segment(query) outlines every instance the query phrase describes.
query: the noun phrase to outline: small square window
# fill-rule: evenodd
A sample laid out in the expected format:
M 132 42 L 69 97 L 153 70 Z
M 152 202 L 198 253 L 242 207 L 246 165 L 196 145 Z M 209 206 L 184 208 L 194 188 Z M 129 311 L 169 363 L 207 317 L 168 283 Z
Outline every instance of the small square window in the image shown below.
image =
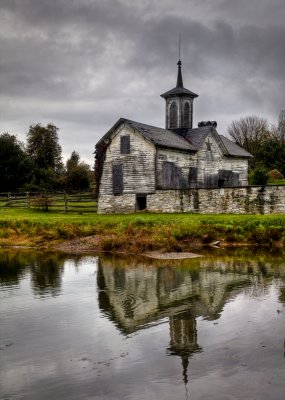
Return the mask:
M 128 135 L 124 135 L 126 136 L 121 136 L 121 154 L 130 154 L 130 136 Z

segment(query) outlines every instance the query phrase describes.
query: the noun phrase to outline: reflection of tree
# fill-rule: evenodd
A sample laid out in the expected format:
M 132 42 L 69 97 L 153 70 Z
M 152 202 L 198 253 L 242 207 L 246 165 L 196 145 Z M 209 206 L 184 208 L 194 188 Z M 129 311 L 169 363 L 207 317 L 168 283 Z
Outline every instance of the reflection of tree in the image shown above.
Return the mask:
M 59 253 L 44 253 L 32 261 L 31 268 L 30 266 L 32 285 L 35 294 L 43 295 L 47 293 L 51 294 L 52 296 L 56 296 L 60 293 L 64 262 L 66 257 Z
M 34 257 L 34 253 L 21 250 L 7 249 L 1 249 L 0 254 L 0 283 L 7 285 L 18 285 L 20 280 L 22 279 L 26 272 L 31 261 Z
M 48 293 L 54 296 L 60 294 L 61 278 L 63 271 L 63 266 L 66 256 L 60 253 L 51 253 L 22 250 L 8 249 L 2 249 L 0 252 L 0 284 L 11 285 L 18 285 L 23 278 L 29 274 L 30 274 L 34 293 L 40 295 Z
M 283 303 L 285 306 L 285 286 L 279 288 L 280 292 L 279 296 L 278 298 L 279 302 Z

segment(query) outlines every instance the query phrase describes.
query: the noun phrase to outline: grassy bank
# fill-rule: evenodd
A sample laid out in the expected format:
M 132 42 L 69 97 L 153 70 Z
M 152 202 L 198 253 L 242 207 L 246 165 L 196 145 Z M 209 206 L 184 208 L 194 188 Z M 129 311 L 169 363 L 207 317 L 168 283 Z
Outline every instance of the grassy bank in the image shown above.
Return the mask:
M 75 248 L 85 246 L 89 249 L 109 251 L 123 251 L 138 252 L 155 250 L 174 251 L 185 251 L 193 249 L 196 245 L 207 244 L 217 240 L 227 244 L 246 244 L 285 247 L 285 215 L 268 215 L 264 216 L 246 215 L 202 215 L 180 214 L 145 214 L 113 215 L 79 214 L 75 215 L 52 213 L 45 213 L 37 211 L 13 209 L 9 210 L 0 210 L 0 246 L 9 246 L 13 245 L 32 246 L 50 248 L 55 247 L 66 241 L 73 241 Z

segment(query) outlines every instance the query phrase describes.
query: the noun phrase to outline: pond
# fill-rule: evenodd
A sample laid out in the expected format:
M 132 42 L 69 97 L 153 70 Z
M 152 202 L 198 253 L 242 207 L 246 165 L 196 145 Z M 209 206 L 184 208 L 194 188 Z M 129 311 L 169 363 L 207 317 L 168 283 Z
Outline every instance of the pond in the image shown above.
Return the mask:
M 58 253 L 47 253 L 16 249 L 0 249 L 0 400 L 101 399 L 115 400 L 184 399 L 283 399 L 285 388 L 285 359 L 284 355 L 285 323 L 285 254 L 241 249 L 235 251 L 213 250 L 196 259 L 174 261 L 150 260 L 142 257 L 96 256 L 69 256 Z

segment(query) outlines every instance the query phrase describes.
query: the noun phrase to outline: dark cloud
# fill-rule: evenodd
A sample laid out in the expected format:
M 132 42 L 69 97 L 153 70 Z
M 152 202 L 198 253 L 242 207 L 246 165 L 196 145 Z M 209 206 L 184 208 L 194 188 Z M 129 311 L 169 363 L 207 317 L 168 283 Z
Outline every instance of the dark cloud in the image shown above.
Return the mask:
M 195 102 L 194 120 L 215 119 L 223 134 L 231 120 L 250 114 L 258 114 L 276 123 L 279 110 L 285 107 L 284 65 L 285 61 L 285 36 L 283 0 L 203 0 L 176 0 L 139 0 L 75 0 L 2 0 L 0 7 L 0 131 L 16 132 L 22 140 L 30 124 L 53 122 L 60 128 L 59 134 L 64 153 L 68 155 L 75 149 L 81 152 L 82 157 L 92 162 L 94 145 L 101 135 L 121 116 L 149 123 L 164 126 L 164 104 L 159 95 L 175 85 L 178 50 L 178 33 L 182 34 L 182 51 L 184 82 L 186 87 L 201 95 Z

